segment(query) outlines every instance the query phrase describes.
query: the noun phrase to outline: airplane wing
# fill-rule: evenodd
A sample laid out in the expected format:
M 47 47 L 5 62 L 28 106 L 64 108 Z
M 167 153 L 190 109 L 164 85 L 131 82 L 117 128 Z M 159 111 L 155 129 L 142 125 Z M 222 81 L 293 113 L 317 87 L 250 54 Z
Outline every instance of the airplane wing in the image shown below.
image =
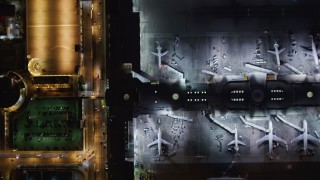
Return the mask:
M 281 48 L 283 49 L 279 50 L 279 54 L 285 50 L 285 48 Z
M 238 141 L 238 145 L 239 144 L 243 146 L 247 146 L 246 145 L 244 142 L 240 141 Z
M 156 56 L 159 55 L 157 53 L 153 52 L 150 53 Z
M 295 143 L 299 141 L 302 141 L 303 139 L 303 134 L 300 135 L 291 140 L 291 143 Z
M 268 141 L 268 135 L 266 135 L 260 139 L 255 142 L 259 145 L 266 141 Z
M 162 54 L 161 52 L 161 56 L 163 56 L 169 52 L 168 50 L 166 52 L 165 50 Z
M 162 139 L 161 142 L 162 143 L 169 146 L 173 147 L 173 144 L 170 143 Z
M 229 146 L 235 144 L 235 140 L 232 141 L 228 144 L 226 145 Z M 239 142 L 239 141 L 238 140 L 238 142 Z
M 285 141 L 279 137 L 275 135 L 273 135 L 273 141 L 281 142 L 282 143 L 287 144 L 286 141 Z
M 268 50 L 267 52 L 274 54 L 275 54 L 275 51 Z
M 156 140 L 152 142 L 147 145 L 148 148 L 158 143 L 158 140 Z
M 320 142 L 320 140 L 308 134 L 308 140 L 316 144 L 319 144 Z

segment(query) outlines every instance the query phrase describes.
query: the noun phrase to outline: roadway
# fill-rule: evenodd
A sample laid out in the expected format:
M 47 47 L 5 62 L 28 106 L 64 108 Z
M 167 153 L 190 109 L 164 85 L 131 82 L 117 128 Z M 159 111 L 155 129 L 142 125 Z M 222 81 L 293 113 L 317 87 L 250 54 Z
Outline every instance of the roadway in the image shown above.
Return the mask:
M 10 175 L 10 172 L 20 166 L 42 166 L 46 165 L 53 166 L 64 166 L 75 165 L 80 167 L 79 170 L 82 170 L 81 166 L 80 168 L 81 163 L 78 161 L 80 160 L 78 156 L 79 152 L 80 151 L 69 151 L 71 152 L 63 151 L 56 151 L 52 152 L 42 151 L 17 151 L 8 150 L 4 151 L 1 151 L 0 157 L 1 156 L 0 170 L 1 174 L 4 178 L 5 179 L 9 179 Z M 84 174 L 84 177 L 86 177 L 86 174 Z M 85 166 L 83 169 L 84 170 L 85 170 Z
M 93 90 L 96 96 L 104 98 L 104 93 L 106 85 L 105 80 L 105 70 L 106 66 L 105 63 L 106 59 L 105 46 L 105 38 L 104 34 L 106 30 L 104 20 L 105 14 L 104 9 L 104 5 L 105 1 L 97 0 L 93 0 L 92 12 L 92 20 L 93 24 L 92 28 L 92 34 L 93 60 L 93 71 L 94 75 L 93 84 Z M 106 116 L 104 107 L 101 103 L 101 98 L 94 101 L 96 107 L 95 112 L 96 121 L 95 122 L 96 126 L 94 146 L 95 147 L 96 155 L 94 160 L 95 162 L 95 179 L 108 179 L 105 164 L 107 151 L 106 150 L 106 128 Z
M 88 175 L 89 179 L 107 179 L 105 171 L 106 147 L 105 136 L 103 132 L 105 129 L 105 123 L 106 119 L 105 112 L 101 104 L 101 99 L 104 98 L 105 80 L 105 53 L 103 49 L 104 43 L 103 29 L 104 29 L 103 21 L 104 13 L 103 8 L 104 2 L 98 0 L 94 0 L 91 2 L 82 2 L 82 18 L 81 18 L 83 26 L 83 43 L 84 47 L 82 72 L 85 82 L 87 83 L 85 96 L 89 97 L 88 99 L 84 99 L 83 103 L 85 111 L 85 116 L 87 125 L 86 132 L 86 141 L 87 141 L 85 150 L 89 153 L 94 151 L 94 156 L 83 161 L 88 161 L 89 167 L 89 171 Z
M 82 56 L 81 70 L 80 73 L 84 78 L 86 85 L 86 91 L 84 94 L 86 98 L 83 99 L 83 118 L 85 121 L 85 126 L 84 130 L 85 134 L 85 141 L 84 150 L 79 157 L 81 163 L 88 165 L 88 179 L 107 179 L 105 171 L 106 148 L 105 135 L 104 130 L 105 132 L 105 112 L 101 104 L 101 99 L 104 98 L 105 77 L 104 73 L 105 65 L 105 54 L 103 50 L 104 42 L 103 30 L 104 28 L 103 21 L 104 13 L 103 2 L 93 0 L 92 2 L 88 1 L 81 2 L 80 6 L 82 11 L 82 15 L 80 20 L 82 25 L 82 37 L 81 41 L 83 45 L 84 49 Z

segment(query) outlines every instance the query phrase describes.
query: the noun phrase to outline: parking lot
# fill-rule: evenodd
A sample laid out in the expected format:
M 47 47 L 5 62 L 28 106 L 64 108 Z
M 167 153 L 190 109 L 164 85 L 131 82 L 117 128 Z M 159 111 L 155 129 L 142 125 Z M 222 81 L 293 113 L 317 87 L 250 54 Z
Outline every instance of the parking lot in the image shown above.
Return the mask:
M 76 100 L 46 99 L 35 99 L 30 102 L 28 106 L 15 121 L 13 131 L 13 148 L 17 150 L 65 150 L 82 150 L 83 136 L 78 117 L 78 103 Z

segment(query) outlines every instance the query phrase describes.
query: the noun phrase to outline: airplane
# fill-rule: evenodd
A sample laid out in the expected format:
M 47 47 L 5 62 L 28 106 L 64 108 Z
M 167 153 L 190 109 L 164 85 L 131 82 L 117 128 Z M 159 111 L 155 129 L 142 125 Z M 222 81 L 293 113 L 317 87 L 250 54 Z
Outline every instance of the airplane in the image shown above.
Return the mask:
M 238 150 L 239 152 L 239 145 L 245 146 L 245 143 L 240 140 L 238 140 L 238 136 L 237 125 L 236 123 L 234 126 L 234 132 L 233 130 L 234 136 L 234 140 L 230 142 L 227 146 L 230 147 L 228 146 L 234 145 L 233 149 L 235 150 L 237 156 L 238 154 L 239 156 Z
M 280 69 L 280 64 L 281 66 L 280 62 L 280 59 L 279 54 L 285 50 L 285 48 L 283 48 L 279 50 L 278 47 L 279 49 L 279 44 L 276 42 L 275 41 L 274 48 L 275 50 L 274 51 L 268 50 L 268 52 L 276 55 L 277 64 L 278 68 L 279 71 Z
M 161 65 L 161 57 L 167 54 L 169 51 L 167 50 L 163 52 L 160 51 L 162 51 L 162 47 L 161 47 L 159 42 L 157 40 L 157 52 L 152 52 L 150 53 L 158 57 L 158 64 L 160 69 Z
M 313 36 L 311 35 L 310 34 L 311 42 L 311 47 L 299 46 L 302 47 L 304 49 L 308 51 L 312 51 L 312 54 L 308 52 L 305 53 L 312 56 L 313 56 L 315 63 L 316 67 L 318 67 L 319 63 L 318 52 L 316 48 L 316 46 L 314 42 Z
M 303 141 L 303 147 L 301 148 L 304 152 L 304 155 L 307 155 L 308 149 L 311 149 L 309 148 L 308 147 L 308 141 L 314 142 L 315 144 L 319 144 L 320 142 L 320 140 L 314 137 L 309 134 L 308 133 L 307 126 L 307 122 L 305 119 L 303 122 L 303 129 L 302 134 L 298 136 L 292 140 L 291 139 L 291 143 L 294 143 L 299 141 Z
M 147 145 L 148 149 L 149 148 L 154 145 L 157 144 L 158 146 L 158 154 L 160 157 L 161 153 L 162 145 L 163 144 L 173 147 L 173 144 L 170 143 L 164 140 L 163 140 L 161 136 L 162 136 L 161 130 L 159 127 L 158 131 L 158 135 L 157 133 L 158 139 L 154 141 Z
M 270 160 L 271 159 L 273 159 L 273 149 L 272 151 L 273 145 L 273 141 L 279 142 L 285 144 L 286 148 L 287 146 L 287 145 L 286 141 L 285 141 L 274 134 L 273 133 L 273 127 L 272 122 L 273 121 L 269 120 L 269 125 L 268 134 L 263 137 L 255 142 L 259 145 L 266 141 L 268 141 L 269 148 L 269 152 L 268 152 Z

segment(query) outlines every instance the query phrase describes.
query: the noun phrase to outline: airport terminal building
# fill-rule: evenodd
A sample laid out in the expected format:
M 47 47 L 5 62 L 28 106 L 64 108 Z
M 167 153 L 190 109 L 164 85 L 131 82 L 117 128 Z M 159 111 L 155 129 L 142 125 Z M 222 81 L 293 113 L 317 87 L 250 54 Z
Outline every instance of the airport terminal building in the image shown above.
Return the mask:
M 109 15 L 110 30 L 110 47 L 106 47 L 110 57 L 107 62 L 109 86 L 106 90 L 106 101 L 108 108 L 108 146 L 109 178 L 114 179 L 138 178 L 142 177 L 160 179 L 208 179 L 212 177 L 238 177 L 250 179 L 286 179 L 313 178 L 313 166 L 319 163 L 319 101 L 319 65 L 317 45 L 320 41 L 317 2 L 313 1 L 237 1 L 158 1 L 133 0 L 120 2 L 107 1 L 107 11 Z M 122 171 L 124 168 L 132 171 Z

